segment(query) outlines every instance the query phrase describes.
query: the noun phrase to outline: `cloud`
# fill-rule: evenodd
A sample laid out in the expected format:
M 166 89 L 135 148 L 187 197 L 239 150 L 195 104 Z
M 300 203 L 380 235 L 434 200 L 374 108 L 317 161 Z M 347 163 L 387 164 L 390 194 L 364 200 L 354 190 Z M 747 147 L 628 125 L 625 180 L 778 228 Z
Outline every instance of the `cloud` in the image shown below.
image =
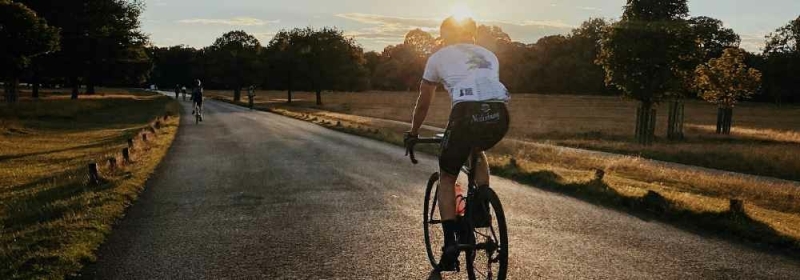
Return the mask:
M 578 9 L 588 11 L 596 11 L 598 12 L 603 10 L 601 8 L 586 6 L 581 6 L 583 7 L 578 7 Z
M 387 25 L 396 26 L 430 27 L 436 27 L 440 22 L 440 20 L 429 18 L 416 18 L 396 17 L 371 14 L 353 13 L 349 13 L 345 14 L 338 14 L 335 16 L 367 24 Z
M 207 19 L 199 18 L 178 20 L 177 23 L 188 24 L 217 25 L 244 26 L 263 26 L 269 24 L 278 23 L 279 20 L 266 21 L 259 19 L 247 17 L 236 17 L 229 19 Z
M 766 39 L 762 36 L 752 35 L 747 35 L 744 34 L 740 35 L 741 39 L 740 47 L 748 51 L 757 53 L 761 53 L 765 47 L 765 43 Z
M 368 41 L 369 45 L 373 45 L 377 42 L 394 42 L 391 44 L 397 44 L 402 42 L 406 33 L 412 29 L 419 28 L 428 32 L 435 36 L 438 35 L 438 28 L 442 19 L 434 18 L 412 18 L 356 13 L 348 13 L 346 14 L 337 14 L 336 16 L 361 23 L 369 26 L 357 30 L 346 32 L 345 35 L 355 37 L 357 40 Z M 510 35 L 513 40 L 532 43 L 544 36 L 567 33 L 572 30 L 574 26 L 558 21 L 548 21 L 530 20 L 519 22 L 495 21 L 480 21 L 479 24 L 498 26 Z

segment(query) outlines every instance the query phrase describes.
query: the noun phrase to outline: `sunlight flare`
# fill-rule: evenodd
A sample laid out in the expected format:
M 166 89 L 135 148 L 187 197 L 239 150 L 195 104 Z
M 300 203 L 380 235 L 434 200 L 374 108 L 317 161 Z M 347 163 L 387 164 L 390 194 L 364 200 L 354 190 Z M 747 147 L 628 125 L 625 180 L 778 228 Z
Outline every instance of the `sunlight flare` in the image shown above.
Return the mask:
M 457 20 L 463 20 L 467 18 L 472 18 L 473 14 L 470 8 L 466 3 L 460 2 L 453 5 L 450 12 L 453 17 Z

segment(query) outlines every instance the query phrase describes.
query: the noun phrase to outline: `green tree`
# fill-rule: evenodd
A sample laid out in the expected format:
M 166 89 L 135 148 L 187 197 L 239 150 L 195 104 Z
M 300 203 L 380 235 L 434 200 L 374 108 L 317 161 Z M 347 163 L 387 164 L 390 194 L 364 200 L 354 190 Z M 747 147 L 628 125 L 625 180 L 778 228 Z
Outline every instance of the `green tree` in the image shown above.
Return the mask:
M 150 81 L 162 88 L 169 88 L 179 84 L 188 87 L 196 77 L 192 70 L 196 68 L 197 61 L 196 60 L 198 50 L 182 45 L 167 47 L 151 47 L 149 50 L 149 55 L 152 60 L 153 68 L 150 77 Z
M 58 29 L 48 25 L 44 19 L 38 17 L 36 13 L 21 3 L 15 3 L 8 0 L 0 0 L 0 66 L 0 75 L 4 78 L 6 102 L 11 103 L 16 102 L 18 96 L 17 87 L 21 73 L 29 65 L 31 58 L 58 49 Z
M 779 105 L 788 99 L 795 102 L 800 101 L 800 94 L 797 90 L 800 86 L 800 56 L 800 17 L 783 26 L 766 36 L 767 39 L 763 54 L 765 60 L 765 64 L 763 69 L 764 75 L 764 92 L 771 97 L 775 103 Z
M 146 55 L 147 36 L 141 31 L 139 18 L 144 8 L 141 0 L 20 0 L 47 20 L 48 23 L 61 29 L 60 51 L 47 55 L 42 64 L 43 72 L 65 77 L 72 89 L 72 98 L 77 100 L 81 81 L 87 84 L 87 92 L 92 93 L 95 85 L 109 79 L 120 80 L 138 80 L 147 75 L 149 60 Z M 113 75 L 129 74 L 134 76 L 121 79 Z M 126 69 L 126 71 L 116 71 L 119 69 Z
M 700 16 L 698 17 L 692 17 L 689 21 L 692 31 L 698 40 L 701 53 L 699 57 L 702 61 L 698 64 L 706 62 L 713 58 L 717 58 L 721 56 L 724 50 L 730 48 L 738 48 L 741 41 L 740 36 L 736 34 L 731 28 L 725 28 L 722 21 L 710 17 Z
M 429 33 L 418 28 L 408 32 L 405 36 L 404 44 L 409 46 L 421 57 L 427 58 L 433 51 L 436 45 L 436 41 L 434 37 Z
M 654 137 L 656 112 L 654 106 L 664 99 L 668 94 L 677 92 L 684 85 L 691 59 L 696 52 L 696 41 L 693 37 L 687 21 L 688 9 L 686 0 L 657 1 L 641 0 L 628 0 L 621 20 L 609 27 L 607 35 L 603 42 L 598 61 L 604 68 L 606 75 L 606 83 L 616 87 L 627 97 L 640 101 L 641 105 L 638 110 L 636 126 L 636 137 L 639 142 L 646 145 L 652 143 Z
M 316 93 L 316 105 L 323 105 L 321 91 L 326 90 L 338 90 L 357 89 L 359 84 L 365 83 L 366 71 L 364 64 L 363 49 L 351 38 L 346 38 L 340 30 L 328 27 L 317 30 L 309 29 L 307 36 L 301 43 L 304 50 L 300 52 L 301 59 L 306 67 L 304 73 L 309 85 Z
M 260 65 L 259 56 L 262 49 L 260 43 L 254 36 L 250 35 L 241 30 L 227 32 L 217 39 L 208 49 L 208 55 L 209 59 L 213 65 L 210 70 L 216 82 L 234 89 L 234 100 L 239 101 L 241 97 L 241 90 L 245 85 L 255 83 L 258 78 L 258 69 Z
M 512 42 L 510 36 L 502 30 L 502 28 L 495 26 L 479 25 L 476 31 L 476 44 L 488 49 L 496 53 L 502 48 Z
M 730 134 L 730 130 L 732 122 L 732 109 L 739 100 L 750 98 L 756 91 L 760 85 L 762 75 L 758 70 L 748 67 L 745 62 L 746 51 L 736 48 L 730 48 L 725 50 L 720 58 L 711 59 L 707 64 L 698 66 L 696 70 L 696 85 L 700 92 L 700 97 L 707 101 L 719 106 L 717 128 L 717 133 L 724 134 Z

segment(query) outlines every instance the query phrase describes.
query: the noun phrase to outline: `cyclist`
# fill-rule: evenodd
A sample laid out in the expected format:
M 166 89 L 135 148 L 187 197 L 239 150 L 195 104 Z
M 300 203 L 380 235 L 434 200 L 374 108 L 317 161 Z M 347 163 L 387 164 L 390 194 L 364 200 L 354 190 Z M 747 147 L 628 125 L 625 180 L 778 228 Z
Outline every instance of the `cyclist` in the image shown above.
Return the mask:
M 249 108 L 252 112 L 254 104 L 255 87 L 251 85 L 248 89 L 248 97 L 249 103 L 248 101 L 249 107 Z
M 469 238 L 468 233 L 459 234 L 462 228 L 456 218 L 455 183 L 460 170 L 474 150 L 481 152 L 475 171 L 478 194 L 489 186 L 489 169 L 486 156 L 483 152 L 497 144 L 506 134 L 509 124 L 509 117 L 506 104 L 510 98 L 507 89 L 499 80 L 499 63 L 497 57 L 490 51 L 475 44 L 476 23 L 470 18 L 460 20 L 450 17 L 441 23 L 440 32 L 444 46 L 428 58 L 420 88 L 420 93 L 414 110 L 411 130 L 405 134 L 406 140 L 416 138 L 427 114 L 438 84 L 442 84 L 451 96 L 452 106 L 448 125 L 441 146 L 441 153 L 439 162 L 441 174 L 438 195 L 445 244 L 439 265 L 431 273 L 429 279 L 441 279 L 441 271 L 455 271 L 457 264 L 459 235 Z M 480 213 L 475 215 L 477 220 Z
M 192 91 L 191 99 L 193 102 L 193 109 L 192 114 L 194 115 L 196 113 L 200 116 L 199 120 L 201 121 L 203 120 L 202 116 L 203 102 L 203 90 L 201 82 L 198 78 L 195 82 L 195 86 Z
M 174 91 L 176 100 L 180 99 L 179 98 L 180 89 L 180 85 L 176 85 Z

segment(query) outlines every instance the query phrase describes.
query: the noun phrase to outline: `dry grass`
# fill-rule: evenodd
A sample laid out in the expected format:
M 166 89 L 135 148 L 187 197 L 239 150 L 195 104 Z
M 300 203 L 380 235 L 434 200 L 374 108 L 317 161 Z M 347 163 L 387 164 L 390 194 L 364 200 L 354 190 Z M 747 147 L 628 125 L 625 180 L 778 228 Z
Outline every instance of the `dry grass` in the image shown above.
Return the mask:
M 177 131 L 178 118 L 170 118 L 155 135 L 149 135 L 150 142 L 144 144 L 137 135 L 152 121 L 168 112 L 175 116 L 179 107 L 168 98 L 155 95 L 123 92 L 91 96 L 74 101 L 59 95 L 51 95 L 38 101 L 23 100 L 12 107 L 0 106 L 0 214 L 0 278 L 7 279 L 21 278 L 25 279 L 38 278 L 58 279 L 78 271 L 83 263 L 94 259 L 94 251 L 110 231 L 112 223 L 123 214 L 123 210 L 133 201 L 143 186 L 145 181 L 165 154 Z M 136 137 L 137 148 L 133 151 L 133 162 L 111 171 L 106 161 L 110 156 L 122 161 L 120 152 L 129 137 Z M 87 185 L 87 163 L 97 161 L 102 181 L 98 186 Z
M 800 157 L 794 156 L 800 153 L 800 107 L 793 106 L 777 107 L 767 104 L 743 103 L 734 110 L 734 128 L 730 137 L 714 135 L 716 119 L 716 107 L 701 101 L 688 101 L 686 105 L 686 141 L 676 142 L 659 139 L 654 146 L 643 147 L 633 142 L 634 118 L 637 103 L 616 97 L 517 94 L 513 96 L 510 105 L 512 123 L 509 136 L 521 140 L 550 143 L 565 146 L 611 152 L 749 174 L 775 177 L 792 180 L 800 180 Z M 324 110 L 354 115 L 388 119 L 406 122 L 410 121 L 411 111 L 417 94 L 410 92 L 366 92 L 362 93 L 323 93 Z M 440 92 L 436 96 L 426 124 L 441 127 L 446 126 L 450 103 L 448 95 Z M 260 105 L 285 106 L 286 92 L 262 91 L 257 93 L 256 103 Z M 313 93 L 298 92 L 294 94 L 293 107 L 315 108 Z M 659 107 L 657 135 L 666 135 L 667 109 L 666 105 Z M 209 91 L 210 95 L 230 96 L 231 92 Z
M 506 139 L 491 151 L 493 172 L 537 186 L 564 192 L 611 207 L 631 208 L 636 211 L 652 212 L 644 197 L 648 191 L 657 191 L 663 198 L 664 210 L 659 214 L 662 219 L 691 227 L 699 227 L 727 236 L 733 236 L 761 243 L 785 246 L 796 253 L 800 246 L 800 188 L 797 183 L 782 183 L 738 176 L 722 176 L 717 172 L 689 169 L 660 164 L 637 157 L 616 157 L 588 156 L 584 153 L 517 139 Z M 270 103 L 264 102 L 259 103 L 260 108 L 323 125 L 332 128 L 401 145 L 401 134 L 409 126 L 395 122 L 321 110 L 308 106 L 286 106 L 275 97 Z M 738 217 L 729 212 L 729 201 L 732 197 L 746 201 L 747 217 Z M 608 173 L 602 183 L 593 179 L 595 169 L 603 169 Z M 395 110 L 401 106 L 388 101 L 381 106 L 393 106 L 388 111 Z M 334 98 L 328 97 L 325 109 L 335 106 Z M 515 159 L 517 166 L 508 166 L 511 158 Z M 387 116 L 377 116 L 386 119 L 401 119 Z M 220 98 L 231 101 L 224 93 Z M 434 124 L 438 117 L 434 114 Z M 410 106 L 411 100 L 404 104 Z

